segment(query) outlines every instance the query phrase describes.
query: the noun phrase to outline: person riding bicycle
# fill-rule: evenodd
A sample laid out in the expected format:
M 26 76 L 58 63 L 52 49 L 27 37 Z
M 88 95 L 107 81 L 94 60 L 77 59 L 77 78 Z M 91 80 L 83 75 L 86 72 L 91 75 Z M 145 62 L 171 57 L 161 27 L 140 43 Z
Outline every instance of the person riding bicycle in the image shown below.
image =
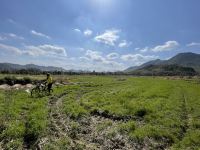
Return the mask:
M 46 80 L 48 92 L 50 93 L 51 87 L 52 89 L 53 80 L 50 74 L 48 72 L 47 74 L 47 79 Z

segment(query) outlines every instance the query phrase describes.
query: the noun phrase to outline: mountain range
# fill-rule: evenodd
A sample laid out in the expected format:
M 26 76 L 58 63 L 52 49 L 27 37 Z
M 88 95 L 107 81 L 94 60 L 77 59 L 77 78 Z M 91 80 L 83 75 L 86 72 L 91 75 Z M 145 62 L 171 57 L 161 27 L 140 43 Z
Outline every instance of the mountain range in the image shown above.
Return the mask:
M 180 72 L 182 70 L 186 70 L 191 71 L 191 67 L 195 72 L 200 73 L 200 54 L 190 53 L 192 52 L 189 52 L 185 53 L 180 53 L 173 57 L 167 60 L 162 60 L 158 59 L 147 62 L 139 66 L 130 67 L 125 70 L 124 71 L 124 72 L 129 73 L 136 73 L 141 72 L 139 73 L 146 72 L 152 73 L 156 70 L 157 72 L 165 70 L 166 71 L 179 71 L 177 69 L 179 69 Z M 172 70 L 166 70 L 167 68 Z M 175 70 L 171 69 L 174 68 Z
M 192 52 L 189 52 L 185 53 L 180 53 L 173 57 L 167 60 L 162 60 L 158 59 L 147 62 L 139 66 L 136 66 L 130 67 L 123 71 L 123 72 L 128 74 L 145 75 L 152 75 L 150 74 L 159 75 L 191 75 L 200 74 L 200 54 L 190 53 Z M 66 72 L 71 70 L 66 70 L 60 67 L 48 66 L 41 66 L 33 64 L 22 65 L 9 63 L 0 63 L 0 71 L 15 71 L 25 69 L 25 70 L 32 69 L 36 69 L 42 71 L 62 71 Z M 75 71 L 78 72 L 83 72 L 81 71 Z
M 0 63 L 0 71 L 6 71 L 4 70 L 8 71 L 19 70 L 26 69 L 24 70 L 31 69 L 36 69 L 42 71 L 66 71 L 66 70 L 60 67 L 48 66 L 40 66 L 33 64 L 29 64 L 23 65 L 8 63 Z

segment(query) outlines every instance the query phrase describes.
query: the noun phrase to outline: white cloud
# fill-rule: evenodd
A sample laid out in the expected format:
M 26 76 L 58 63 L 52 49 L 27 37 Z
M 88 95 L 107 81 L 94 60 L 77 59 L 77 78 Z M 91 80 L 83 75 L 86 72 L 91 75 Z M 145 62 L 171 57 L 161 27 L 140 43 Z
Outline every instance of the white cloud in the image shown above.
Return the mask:
M 138 47 L 133 50 L 140 50 L 140 48 Z
M 153 54 L 153 56 L 147 55 L 147 56 L 139 54 L 125 54 L 127 55 L 122 55 L 121 58 L 123 61 L 130 61 L 134 63 L 134 65 L 139 65 L 148 61 L 153 60 L 158 58 L 158 56 L 154 56 Z
M 179 47 L 179 43 L 176 41 L 169 41 L 165 42 L 163 45 L 159 45 L 151 49 L 153 52 L 160 52 L 165 51 L 169 51 L 177 47 L 178 45 Z
M 54 56 L 59 56 L 64 57 L 62 56 L 67 56 L 65 48 L 59 46 L 49 45 L 43 45 L 35 46 L 29 45 L 31 46 L 26 46 L 22 49 L 20 49 L 16 47 L 8 45 L 2 44 L 0 44 L 0 49 L 4 51 L 10 52 L 12 53 L 21 55 L 24 54 L 32 56 L 51 56 L 49 55 Z
M 194 42 L 190 43 L 185 46 L 191 47 L 192 46 L 200 46 L 200 43 Z
M 101 53 L 97 51 L 87 50 L 85 56 L 86 56 L 90 59 L 94 61 L 98 61 L 103 62 L 104 60 L 104 59 L 101 55 Z
M 11 39 L 24 40 L 24 37 L 16 35 L 17 34 L 11 33 L 5 33 L 0 36 L 0 40 L 6 40 Z
M 179 45 L 180 44 L 176 41 L 168 41 L 166 42 L 162 45 L 158 45 L 152 48 L 145 46 L 147 47 L 141 48 L 135 48 L 136 51 L 141 51 L 139 52 L 143 53 L 150 51 L 157 52 L 169 51 L 174 49 L 178 47 Z
M 107 55 L 106 58 L 110 60 L 113 60 L 118 58 L 119 56 L 119 54 L 117 53 L 111 53 Z
M 24 38 L 24 37 L 16 35 L 17 34 L 11 33 L 7 33 L 9 34 L 5 34 L 11 38 L 23 40 Z
M 87 61 L 91 60 L 87 57 L 83 56 L 78 58 L 82 61 Z
M 110 60 L 106 57 L 102 56 L 102 53 L 97 51 L 87 50 L 84 57 L 80 57 L 81 60 L 85 62 L 90 62 L 95 64 L 99 66 L 101 66 L 101 68 L 106 68 L 106 67 L 110 69 L 111 70 L 120 70 L 118 69 L 123 67 L 123 64 L 115 61 Z
M 77 32 L 81 32 L 81 30 L 77 28 L 75 28 L 74 31 Z
M 51 38 L 49 36 L 42 33 L 38 32 L 34 30 L 32 30 L 29 32 L 33 35 L 46 38 L 49 39 Z
M 118 46 L 121 48 L 125 47 L 129 47 L 132 43 L 130 42 L 126 42 L 128 41 L 124 40 L 120 42 Z
M 1 50 L 13 53 L 18 54 L 22 54 L 22 51 L 19 49 L 13 46 L 2 44 L 0 44 L 0 48 Z
M 106 44 L 112 46 L 114 46 L 116 41 L 119 39 L 119 35 L 117 34 L 121 31 L 119 30 L 114 29 L 110 30 L 106 30 L 103 34 L 97 35 L 95 38 L 94 37 L 95 41 Z
M 87 36 L 91 36 L 93 33 L 93 31 L 89 29 L 87 29 L 84 31 L 84 35 Z
M 76 28 L 74 30 L 75 32 L 83 34 L 85 36 L 91 36 L 93 33 L 93 31 L 89 29 L 87 29 L 82 32 L 80 29 Z
M 140 49 L 136 49 L 143 53 L 149 51 L 149 47 L 145 47 L 145 48 Z
M 26 50 L 26 52 L 25 53 L 29 55 L 33 56 L 48 55 L 46 56 L 50 55 L 54 55 L 67 56 L 65 48 L 58 46 L 53 45 L 49 45 L 45 44 L 47 45 L 32 46 L 25 46 Z

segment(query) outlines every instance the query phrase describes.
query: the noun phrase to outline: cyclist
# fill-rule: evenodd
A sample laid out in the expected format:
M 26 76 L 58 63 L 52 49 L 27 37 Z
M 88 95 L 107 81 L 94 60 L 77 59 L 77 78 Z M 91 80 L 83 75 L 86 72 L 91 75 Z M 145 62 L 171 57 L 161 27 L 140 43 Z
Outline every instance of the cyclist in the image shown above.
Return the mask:
M 52 89 L 53 80 L 50 74 L 48 72 L 47 74 L 47 79 L 46 80 L 48 92 L 50 93 L 51 87 Z

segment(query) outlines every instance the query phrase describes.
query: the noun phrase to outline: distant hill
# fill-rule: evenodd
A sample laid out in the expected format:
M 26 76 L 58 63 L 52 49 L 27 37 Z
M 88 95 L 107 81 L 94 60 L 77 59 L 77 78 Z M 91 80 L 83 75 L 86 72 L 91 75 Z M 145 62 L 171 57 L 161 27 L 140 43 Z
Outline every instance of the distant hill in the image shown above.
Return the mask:
M 177 76 L 175 75 L 182 76 L 192 76 L 197 74 L 197 73 L 193 68 L 189 67 L 185 67 L 177 65 L 171 64 L 173 65 L 150 65 L 143 67 L 145 68 L 138 69 L 132 72 L 136 75 L 149 75 L 166 76 Z
M 200 72 L 200 54 L 197 54 L 189 52 L 187 53 L 180 53 L 170 59 L 165 62 L 165 64 L 176 64 L 181 66 L 194 68 L 197 72 Z
M 124 71 L 128 73 L 142 72 L 141 70 L 150 72 L 150 70 L 148 70 L 148 67 L 152 68 L 152 74 L 155 70 L 155 68 L 158 72 L 158 70 L 163 71 L 163 69 L 168 66 L 171 67 L 173 66 L 174 68 L 179 69 L 181 70 L 185 67 L 186 68 L 191 68 L 195 71 L 199 73 L 200 73 L 200 54 L 197 54 L 189 52 L 187 53 L 180 53 L 173 57 L 168 60 L 162 60 L 158 59 L 156 60 L 150 61 L 141 65 L 142 66 L 130 67 Z M 180 67 L 184 67 L 181 69 L 180 68 Z M 164 68 L 162 68 L 163 66 Z M 175 69 L 174 71 L 176 71 Z
M 163 61 L 164 60 L 157 59 L 155 60 L 153 60 L 145 63 L 140 66 L 136 66 L 130 67 L 123 71 L 128 72 L 130 72 L 135 70 L 140 69 L 146 66 L 153 65 L 157 65 L 162 63 Z
M 42 71 L 64 71 L 66 70 L 60 67 L 46 66 L 40 66 L 32 64 L 23 65 L 8 63 L 0 63 L 0 71 L 11 71 L 25 69 L 36 69 Z

